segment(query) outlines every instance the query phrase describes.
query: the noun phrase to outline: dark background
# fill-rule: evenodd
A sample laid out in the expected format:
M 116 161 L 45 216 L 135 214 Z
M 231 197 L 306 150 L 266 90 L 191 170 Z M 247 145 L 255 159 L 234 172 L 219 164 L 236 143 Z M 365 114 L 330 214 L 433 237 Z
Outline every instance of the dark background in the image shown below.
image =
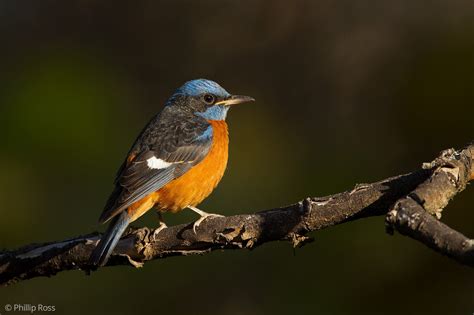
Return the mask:
M 357 183 L 369 182 L 416 169 L 447 147 L 461 147 L 473 139 L 474 63 L 474 1 L 458 1 L 110 1 L 0 1 L 0 199 L 1 205 L 0 248 L 12 249 L 31 242 L 59 240 L 101 229 L 96 222 L 112 186 L 114 174 L 137 134 L 152 115 L 160 110 L 165 100 L 183 81 L 203 77 L 215 80 L 232 93 L 255 96 L 257 102 L 232 109 L 228 119 L 231 137 L 229 166 L 221 184 L 200 208 L 227 215 L 251 212 L 296 202 L 307 196 L 322 196 L 352 188 Z M 317 241 L 294 252 L 288 243 L 271 243 L 252 251 L 215 252 L 204 256 L 172 258 L 151 262 L 138 270 L 128 267 L 105 268 L 87 277 L 81 271 L 65 272 L 51 278 L 38 278 L 0 289 L 1 314 L 5 303 L 55 304 L 57 314 L 129 314 L 147 311 L 157 314 L 470 314 L 474 312 L 474 271 L 442 256 L 405 237 L 385 235 L 383 217 L 356 221 L 312 234 Z M 470 186 L 444 212 L 443 221 L 467 235 L 474 236 L 474 192 Z M 188 211 L 164 217 L 168 224 L 189 222 L 197 217 Z M 149 213 L 134 225 L 157 226 L 155 214 Z

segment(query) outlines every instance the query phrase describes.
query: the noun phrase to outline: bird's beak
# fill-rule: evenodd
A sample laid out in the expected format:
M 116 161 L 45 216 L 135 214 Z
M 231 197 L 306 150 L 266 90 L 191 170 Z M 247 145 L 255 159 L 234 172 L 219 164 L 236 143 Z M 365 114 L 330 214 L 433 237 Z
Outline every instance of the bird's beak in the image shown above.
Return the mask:
M 249 102 L 255 101 L 255 99 L 249 96 L 237 95 L 233 95 L 228 98 L 224 100 L 217 102 L 216 105 L 226 105 L 226 106 L 239 104 Z

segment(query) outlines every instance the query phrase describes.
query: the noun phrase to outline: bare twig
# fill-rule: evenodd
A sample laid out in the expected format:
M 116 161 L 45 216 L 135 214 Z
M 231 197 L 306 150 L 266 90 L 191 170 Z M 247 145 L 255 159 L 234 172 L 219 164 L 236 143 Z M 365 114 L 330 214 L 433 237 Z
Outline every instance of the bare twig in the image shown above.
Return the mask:
M 441 211 L 452 197 L 464 189 L 469 179 L 474 177 L 472 162 L 474 147 L 470 146 L 461 151 L 446 150 L 436 159 L 419 170 L 371 184 L 357 184 L 353 190 L 325 197 L 307 198 L 297 203 L 285 207 L 248 214 L 212 218 L 203 222 L 194 234 L 191 223 L 169 227 L 159 233 L 156 239 L 152 238 L 153 231 L 148 228 L 131 228 L 121 240 L 107 265 L 130 265 L 139 267 L 149 260 L 171 256 L 198 254 L 203 254 L 216 249 L 252 249 L 263 243 L 280 240 L 288 241 L 299 247 L 312 240 L 306 234 L 334 225 L 366 217 L 386 215 L 387 226 L 422 242 L 439 252 L 474 267 L 473 250 L 474 242 L 440 222 L 433 215 L 440 217 Z M 90 270 L 88 259 L 100 236 L 97 232 L 63 241 L 40 244 L 31 244 L 19 249 L 0 253 L 0 283 L 6 285 L 39 276 L 51 276 L 61 271 L 75 269 Z

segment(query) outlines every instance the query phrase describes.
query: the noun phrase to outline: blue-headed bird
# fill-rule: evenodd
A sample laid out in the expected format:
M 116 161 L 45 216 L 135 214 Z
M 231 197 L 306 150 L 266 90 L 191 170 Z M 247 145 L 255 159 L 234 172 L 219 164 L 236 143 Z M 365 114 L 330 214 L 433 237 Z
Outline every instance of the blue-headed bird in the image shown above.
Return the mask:
M 226 168 L 228 157 L 228 128 L 225 120 L 229 109 L 232 105 L 253 101 L 252 97 L 231 94 L 215 82 L 203 78 L 187 82 L 175 91 L 166 103 L 162 111 L 153 117 L 137 138 L 117 173 L 114 190 L 111 194 L 99 219 L 100 223 L 110 222 L 106 231 L 91 255 L 90 264 L 101 266 L 105 265 L 123 233 L 129 224 L 137 219 L 150 209 L 155 208 L 158 212 L 161 226 L 155 230 L 155 235 L 166 226 L 162 220 L 161 212 L 175 213 L 185 208 L 189 208 L 201 216 L 193 225 L 194 233 L 201 222 L 210 216 L 219 216 L 205 212 L 195 207 L 210 194 L 220 181 Z

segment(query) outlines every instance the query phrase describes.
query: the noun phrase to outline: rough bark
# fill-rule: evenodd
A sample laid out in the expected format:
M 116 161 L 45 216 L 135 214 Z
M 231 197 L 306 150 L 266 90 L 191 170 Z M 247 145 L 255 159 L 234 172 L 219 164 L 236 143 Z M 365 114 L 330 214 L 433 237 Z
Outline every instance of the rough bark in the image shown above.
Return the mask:
M 307 233 L 345 222 L 371 216 L 386 216 L 386 224 L 389 232 L 397 231 L 421 242 L 433 249 L 466 265 L 474 266 L 474 241 L 438 221 L 449 200 L 464 189 L 469 180 L 474 177 L 473 162 L 474 146 L 470 145 L 462 151 L 445 150 L 432 163 L 425 163 L 421 169 L 408 174 L 397 176 L 371 184 L 358 184 L 352 190 L 325 197 L 307 198 L 297 203 L 284 207 L 248 214 L 209 218 L 198 227 L 196 235 L 193 231 L 191 223 L 169 227 L 163 230 L 153 239 L 153 229 L 145 228 L 130 228 L 122 238 L 107 265 L 130 265 L 139 267 L 149 260 L 181 255 L 202 254 L 218 249 L 251 249 L 270 241 L 290 241 L 295 247 L 299 247 L 311 241 Z M 41 276 L 51 276 L 61 271 L 77 269 L 89 271 L 88 259 L 100 236 L 98 232 L 62 241 L 39 244 L 30 244 L 19 249 L 0 252 L 0 284 L 7 285 L 23 280 Z

